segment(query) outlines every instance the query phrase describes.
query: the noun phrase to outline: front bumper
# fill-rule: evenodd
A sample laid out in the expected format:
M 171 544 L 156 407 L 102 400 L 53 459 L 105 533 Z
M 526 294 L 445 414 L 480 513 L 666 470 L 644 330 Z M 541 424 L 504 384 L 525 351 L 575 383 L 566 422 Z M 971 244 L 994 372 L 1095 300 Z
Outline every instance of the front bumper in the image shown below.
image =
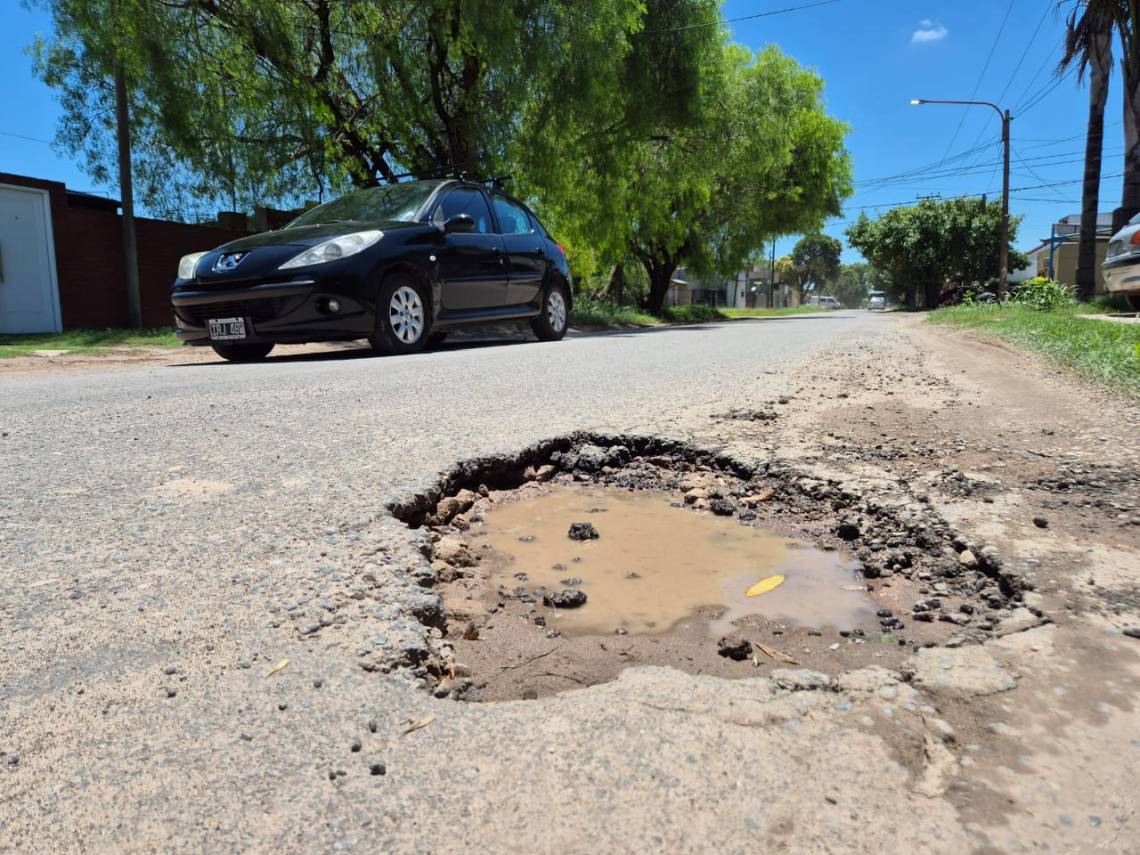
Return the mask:
M 172 293 L 177 338 L 186 344 L 209 345 L 208 320 L 239 317 L 246 320 L 247 343 L 278 343 L 341 340 L 365 337 L 373 331 L 372 311 L 356 295 L 313 278 L 248 284 L 239 288 L 218 288 L 190 282 L 177 285 Z M 331 311 L 330 300 L 339 305 L 338 311 Z
M 1128 295 L 1133 294 L 1140 294 L 1140 253 L 1106 261 L 1102 268 L 1106 290 L 1111 293 Z

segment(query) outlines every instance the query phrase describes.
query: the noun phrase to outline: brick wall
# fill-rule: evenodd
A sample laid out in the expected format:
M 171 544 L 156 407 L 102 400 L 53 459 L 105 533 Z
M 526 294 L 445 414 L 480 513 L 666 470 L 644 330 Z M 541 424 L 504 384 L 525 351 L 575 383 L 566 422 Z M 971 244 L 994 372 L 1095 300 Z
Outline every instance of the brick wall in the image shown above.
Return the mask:
M 0 173 L 0 182 L 46 190 L 50 199 L 62 320 L 65 329 L 126 326 L 128 322 L 121 221 L 117 201 L 71 192 L 62 183 Z M 242 236 L 248 232 L 209 226 L 136 218 L 136 229 L 143 324 L 149 326 L 169 325 L 171 321 L 169 294 L 180 257 L 191 252 L 206 250 Z

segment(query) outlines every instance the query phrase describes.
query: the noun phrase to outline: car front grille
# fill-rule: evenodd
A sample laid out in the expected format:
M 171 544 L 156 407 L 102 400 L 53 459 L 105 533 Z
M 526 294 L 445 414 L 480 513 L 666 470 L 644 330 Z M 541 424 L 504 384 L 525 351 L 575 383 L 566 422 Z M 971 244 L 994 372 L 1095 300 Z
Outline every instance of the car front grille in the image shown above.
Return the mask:
M 289 297 L 278 297 L 239 301 L 233 301 L 177 306 L 176 311 L 177 315 L 187 322 L 199 326 L 204 326 L 208 320 L 235 317 L 249 318 L 254 322 L 267 321 L 278 317 L 293 307 L 297 300 Z

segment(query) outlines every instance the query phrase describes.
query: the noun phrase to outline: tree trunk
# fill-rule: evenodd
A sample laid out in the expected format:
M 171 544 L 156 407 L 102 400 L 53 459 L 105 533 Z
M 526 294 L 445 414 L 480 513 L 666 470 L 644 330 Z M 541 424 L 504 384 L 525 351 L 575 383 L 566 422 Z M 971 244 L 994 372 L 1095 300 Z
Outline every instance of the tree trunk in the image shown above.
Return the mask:
M 645 306 L 646 310 L 653 315 L 660 315 L 671 283 L 672 276 L 676 269 L 676 264 L 664 261 L 658 261 L 652 268 L 647 270 L 650 280 L 649 294 Z
M 940 302 L 943 282 L 941 280 L 925 282 L 924 291 L 924 296 L 925 308 L 930 309 L 938 308 Z
M 625 301 L 625 281 L 624 268 L 623 264 L 619 263 L 614 265 L 611 271 L 610 280 L 607 289 L 607 298 L 616 305 L 624 305 Z
M 127 296 L 128 321 L 130 328 L 139 329 L 142 325 L 141 292 L 140 288 L 133 200 L 132 165 L 129 109 L 126 76 L 122 63 L 117 61 L 115 67 L 116 129 L 117 138 L 120 193 L 122 217 L 123 254 Z
M 1104 112 L 1107 98 L 1109 74 L 1111 66 L 1111 33 L 1104 33 L 1092 37 L 1089 44 L 1090 76 L 1089 113 L 1083 182 L 1081 222 L 1076 277 L 1077 299 L 1087 302 L 1094 298 L 1096 287 L 1096 265 L 1097 223 L 1103 140 Z

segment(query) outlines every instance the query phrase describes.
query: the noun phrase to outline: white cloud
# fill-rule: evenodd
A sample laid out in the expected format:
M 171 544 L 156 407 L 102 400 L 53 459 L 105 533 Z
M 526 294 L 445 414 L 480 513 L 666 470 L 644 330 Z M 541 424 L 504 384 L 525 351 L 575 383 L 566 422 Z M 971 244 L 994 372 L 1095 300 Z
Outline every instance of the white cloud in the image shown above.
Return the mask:
M 924 19 L 919 22 L 919 29 L 913 32 L 911 41 L 914 43 L 924 43 L 940 41 L 949 35 L 949 30 L 942 24 L 931 19 Z

